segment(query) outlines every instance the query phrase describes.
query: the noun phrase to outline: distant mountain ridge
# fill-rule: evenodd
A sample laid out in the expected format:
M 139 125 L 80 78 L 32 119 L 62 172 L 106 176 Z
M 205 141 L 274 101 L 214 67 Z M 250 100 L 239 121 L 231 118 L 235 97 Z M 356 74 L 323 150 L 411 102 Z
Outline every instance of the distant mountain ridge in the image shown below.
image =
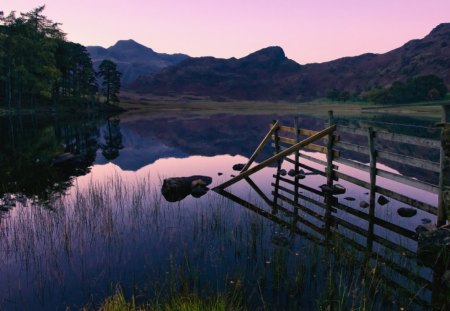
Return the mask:
M 104 48 L 99 46 L 88 46 L 87 48 L 96 69 L 103 59 L 107 59 L 117 63 L 118 69 L 122 74 L 121 83 L 125 85 L 134 80 L 141 75 L 148 74 L 159 71 L 166 67 L 174 65 L 190 57 L 184 54 L 172 54 L 158 53 L 149 48 L 130 39 L 131 40 L 120 40 L 114 45 L 108 48 Z
M 153 74 L 143 75 L 129 85 L 128 90 L 139 93 L 162 95 L 189 95 L 208 96 L 214 98 L 222 98 L 253 100 L 302 100 L 323 97 L 330 88 L 352 93 L 361 92 L 377 86 L 388 86 L 397 80 L 404 80 L 419 75 L 433 74 L 443 78 L 450 90 L 450 23 L 439 24 L 429 35 L 421 39 L 411 40 L 403 46 L 383 54 L 375 54 L 369 53 L 354 57 L 347 57 L 323 63 L 301 65 L 287 58 L 280 47 L 268 47 L 241 58 L 220 59 L 211 57 L 190 58 Z

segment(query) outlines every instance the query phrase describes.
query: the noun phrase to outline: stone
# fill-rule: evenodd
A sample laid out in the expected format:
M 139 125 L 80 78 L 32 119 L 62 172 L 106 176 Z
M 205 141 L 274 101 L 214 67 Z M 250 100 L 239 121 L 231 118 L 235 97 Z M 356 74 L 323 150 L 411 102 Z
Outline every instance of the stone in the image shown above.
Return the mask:
M 299 173 L 295 175 L 295 179 L 304 179 L 306 176 L 305 172 L 302 170 L 301 170 L 298 172 Z
M 282 176 L 286 176 L 287 173 L 285 169 L 281 169 L 279 172 L 280 175 Z
M 205 186 L 196 186 L 192 188 L 190 193 L 193 197 L 198 198 L 199 198 L 207 193 L 209 190 L 210 189 Z
M 369 203 L 365 201 L 361 201 L 359 205 L 361 208 L 367 208 L 371 205 Z
M 402 207 L 397 210 L 398 215 L 402 217 L 412 217 L 416 215 L 417 214 L 417 210 L 412 208 Z
M 238 164 L 234 164 L 232 168 L 233 170 L 238 171 L 242 171 L 242 170 L 245 166 L 245 164 L 239 163 Z
M 322 192 L 331 194 L 335 195 L 340 194 L 344 194 L 346 191 L 345 187 L 339 184 L 336 184 L 332 186 L 329 186 L 325 184 L 322 185 L 318 187 L 321 188 Z
M 165 199 L 169 202 L 174 202 L 179 201 L 183 199 L 190 194 L 197 198 L 203 196 L 209 190 L 206 186 L 212 182 L 212 178 L 208 176 L 195 175 L 188 177 L 176 177 L 164 179 L 161 190 L 161 192 Z
M 290 169 L 287 174 L 292 177 L 295 177 L 293 176 L 297 175 L 297 173 L 294 169 Z
M 380 204 L 381 205 L 385 205 L 390 202 L 387 198 L 382 195 L 380 195 L 377 201 L 379 205 Z
M 426 225 L 421 225 L 418 227 L 425 227 L 423 231 L 420 232 L 418 238 L 417 255 L 420 261 L 425 265 L 431 267 L 438 265 L 442 265 L 446 267 L 450 266 L 450 228 L 441 227 L 433 230 L 431 224 Z

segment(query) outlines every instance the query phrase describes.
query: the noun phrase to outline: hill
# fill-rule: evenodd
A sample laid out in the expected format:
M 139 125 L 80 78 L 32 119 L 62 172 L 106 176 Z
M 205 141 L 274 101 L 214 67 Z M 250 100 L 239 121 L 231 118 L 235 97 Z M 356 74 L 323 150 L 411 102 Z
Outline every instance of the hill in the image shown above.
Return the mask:
M 450 22 L 437 26 L 427 37 L 410 41 L 401 47 L 383 54 L 365 54 L 354 57 L 347 57 L 323 63 L 301 65 L 287 58 L 280 47 L 268 47 L 241 58 L 220 59 L 212 57 L 191 58 L 153 74 L 141 76 L 129 85 L 128 90 L 140 93 L 163 95 L 177 95 L 184 94 L 222 98 L 253 100 L 275 100 L 279 99 L 294 100 L 303 100 L 325 96 L 327 90 L 334 89 L 358 93 L 377 86 L 388 86 L 397 80 L 403 81 L 418 75 L 434 74 L 444 79 L 446 84 L 450 89 Z
M 170 54 L 158 53 L 149 48 L 142 45 L 132 40 L 120 40 L 114 45 L 108 48 L 105 48 L 97 46 L 89 46 L 87 49 L 96 68 L 98 67 L 102 60 L 107 59 L 117 63 L 118 69 L 122 74 L 121 83 L 125 85 L 134 80 L 141 75 L 157 72 L 166 67 L 174 65 L 187 58 L 190 56 L 183 54 Z

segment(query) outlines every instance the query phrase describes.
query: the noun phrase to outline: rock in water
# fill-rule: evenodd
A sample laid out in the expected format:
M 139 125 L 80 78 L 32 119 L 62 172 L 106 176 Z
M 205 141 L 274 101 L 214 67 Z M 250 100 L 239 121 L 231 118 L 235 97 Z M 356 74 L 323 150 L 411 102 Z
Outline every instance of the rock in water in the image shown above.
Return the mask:
M 321 188 L 322 192 L 332 194 L 334 195 L 343 194 L 346 192 L 346 188 L 339 184 L 336 184 L 332 186 L 328 186 L 327 184 L 324 184 L 318 187 Z
M 368 202 L 364 201 L 361 201 L 359 205 L 361 208 L 368 208 L 370 206 Z
M 293 177 L 297 174 L 295 170 L 294 169 L 290 169 L 287 174 L 292 177 Z
M 245 166 L 245 164 L 240 163 L 238 164 L 233 165 L 232 169 L 236 171 L 242 171 L 242 170 Z
M 417 214 L 417 210 L 412 208 L 410 208 L 402 207 L 397 210 L 398 215 L 402 217 L 411 217 Z
M 195 175 L 188 177 L 176 177 L 164 179 L 162 187 L 161 192 L 165 199 L 169 202 L 174 202 L 179 201 L 183 199 L 190 194 L 198 198 L 205 194 L 209 190 L 207 187 L 212 181 L 212 177 L 206 176 Z
M 384 205 L 390 202 L 387 198 L 382 195 L 378 198 L 377 202 L 381 205 Z
M 429 224 L 433 221 L 431 219 L 427 218 L 422 218 L 421 220 L 422 224 Z

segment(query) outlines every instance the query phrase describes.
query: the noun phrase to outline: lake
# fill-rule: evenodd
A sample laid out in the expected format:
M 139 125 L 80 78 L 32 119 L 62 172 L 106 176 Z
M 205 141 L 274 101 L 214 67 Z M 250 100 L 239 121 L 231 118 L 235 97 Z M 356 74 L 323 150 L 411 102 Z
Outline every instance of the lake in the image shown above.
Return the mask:
M 211 189 L 240 173 L 232 168 L 234 164 L 246 162 L 269 129 L 270 122 L 275 118 L 292 127 L 293 118 L 288 116 L 187 112 L 168 111 L 155 113 L 128 113 L 114 117 L 94 116 L 65 117 L 60 115 L 0 117 L 0 193 L 1 201 L 0 224 L 0 310 L 50 310 L 96 308 L 120 288 L 129 300 L 133 295 L 137 302 L 162 301 L 174 295 L 225 296 L 243 300 L 249 310 L 315 310 L 332 306 L 337 309 L 364 307 L 376 310 L 422 310 L 442 301 L 434 279 L 435 271 L 415 260 L 417 241 L 402 236 L 424 222 L 436 222 L 436 216 L 419 210 L 412 218 L 399 217 L 396 210 L 404 205 L 393 200 L 376 208 L 374 216 L 381 219 L 371 231 L 376 236 L 366 253 L 368 243 L 360 228 L 367 226 L 368 209 L 360 207 L 360 201 L 369 200 L 367 190 L 347 182 L 339 182 L 347 188 L 345 194 L 322 198 L 318 188 L 327 181 L 323 176 L 307 172 L 302 181 L 303 209 L 292 209 L 286 193 L 277 188 L 287 176 L 281 176 L 280 169 L 290 170 L 293 166 L 290 162 L 275 163 L 251 176 L 251 182 L 241 181 L 228 188 L 224 195 L 210 191 L 198 198 L 190 195 L 176 202 L 168 202 L 160 192 L 166 178 L 198 175 L 212 177 Z M 392 131 L 393 123 L 413 124 L 413 127 L 398 126 L 399 132 L 437 138 L 437 132 L 430 130 L 435 121 L 393 117 L 388 115 L 366 115 L 363 119 Z M 383 169 L 432 183 L 437 181 L 438 175 L 402 164 L 387 161 L 380 164 Z M 437 195 L 380 179 L 380 184 L 433 205 L 437 205 Z M 416 147 L 397 144 L 389 147 L 393 151 L 404 150 L 437 162 L 439 153 Z M 325 127 L 326 118 L 300 116 L 300 123 L 305 129 L 320 130 Z M 256 164 L 273 155 L 274 149 L 269 143 L 257 158 Z M 367 157 L 349 151 L 345 156 L 363 163 L 369 162 Z M 324 209 L 339 216 L 341 223 L 331 223 Z M 340 169 L 355 177 L 362 173 L 343 165 Z M 357 211 L 350 214 L 331 208 L 338 201 L 342 209 Z M 324 154 L 308 151 L 306 155 L 324 160 Z M 386 229 L 386 221 L 402 228 L 391 231 Z M 275 196 L 279 201 L 277 207 L 269 206 Z M 346 122 L 357 124 L 358 120 L 349 118 Z

